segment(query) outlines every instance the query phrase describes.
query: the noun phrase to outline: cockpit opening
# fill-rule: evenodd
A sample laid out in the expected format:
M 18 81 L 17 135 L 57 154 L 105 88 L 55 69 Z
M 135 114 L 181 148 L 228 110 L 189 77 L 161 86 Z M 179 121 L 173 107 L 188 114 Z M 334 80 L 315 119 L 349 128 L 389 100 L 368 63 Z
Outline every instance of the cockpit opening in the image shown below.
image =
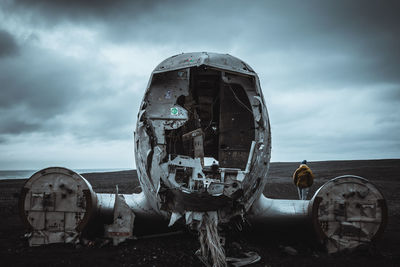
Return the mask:
M 224 168 L 235 168 L 243 170 L 246 166 L 248 160 L 251 144 L 255 137 L 254 117 L 249 99 L 246 92 L 241 84 L 237 83 L 230 83 L 224 72 L 208 68 L 202 66 L 190 69 L 190 77 L 188 94 L 178 96 L 175 103 L 188 111 L 188 120 L 182 127 L 165 131 L 166 147 L 168 155 L 181 155 L 188 156 L 192 158 L 201 158 L 202 166 L 204 163 L 204 157 L 213 158 L 219 163 L 219 167 Z

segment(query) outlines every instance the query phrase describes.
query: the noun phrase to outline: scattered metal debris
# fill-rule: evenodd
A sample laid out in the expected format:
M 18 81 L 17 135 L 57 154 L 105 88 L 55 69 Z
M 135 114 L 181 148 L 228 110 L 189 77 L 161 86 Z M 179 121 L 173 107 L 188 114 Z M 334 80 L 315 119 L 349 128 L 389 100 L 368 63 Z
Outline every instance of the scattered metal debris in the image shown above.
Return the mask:
M 114 246 L 115 246 L 124 241 L 132 237 L 133 226 L 135 215 L 132 210 L 126 202 L 124 196 L 118 194 L 118 186 L 116 186 L 115 200 L 114 205 L 114 209 L 113 224 L 106 226 L 105 233 L 106 237 L 112 238 Z

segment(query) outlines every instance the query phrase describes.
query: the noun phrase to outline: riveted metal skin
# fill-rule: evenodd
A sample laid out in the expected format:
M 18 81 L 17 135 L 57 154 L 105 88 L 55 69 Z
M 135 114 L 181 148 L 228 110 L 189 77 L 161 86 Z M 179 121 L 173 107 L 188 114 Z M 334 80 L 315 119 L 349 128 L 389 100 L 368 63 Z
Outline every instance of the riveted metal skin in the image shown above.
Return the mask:
M 121 199 L 117 208 L 118 214 L 118 221 L 125 222 L 124 215 L 129 223 L 128 225 L 133 224 L 135 216 L 142 220 L 152 220 L 159 215 L 151 209 L 143 193 L 126 195 L 120 194 L 95 193 L 89 183 L 85 178 L 73 171 L 62 167 L 51 167 L 39 171 L 32 175 L 27 181 L 21 191 L 19 202 L 20 217 L 30 232 L 29 244 L 32 246 L 54 243 L 71 243 L 78 242 L 81 234 L 90 223 L 105 224 L 105 225 L 113 223 L 116 219 L 116 194 Z M 133 227 L 129 233 L 132 234 Z
M 144 193 L 153 205 L 153 209 L 168 218 L 173 212 L 183 214 L 187 211 L 218 211 L 220 222 L 227 222 L 233 217 L 247 212 L 255 200 L 259 198 L 267 180 L 271 148 L 271 138 L 268 114 L 257 74 L 249 65 L 237 58 L 227 54 L 199 52 L 186 53 L 170 57 L 159 64 L 152 73 L 139 111 L 135 136 L 135 158 L 140 183 Z M 220 163 L 213 172 L 210 167 L 204 166 L 203 156 L 211 158 Z
M 352 175 L 345 175 L 332 179 L 319 188 L 310 202 L 309 209 L 315 231 L 321 243 L 323 243 L 329 253 L 353 249 L 361 245 L 376 241 L 382 234 L 387 224 L 387 206 L 383 195 L 378 188 L 367 180 L 361 177 Z
M 51 243 L 68 242 L 76 238 L 96 212 L 97 198 L 90 184 L 80 175 L 68 169 L 60 167 L 50 167 L 37 172 L 28 179 L 21 192 L 19 203 L 21 217 L 26 226 L 33 231 L 30 240 L 30 245 L 37 245 Z
M 167 72 L 180 69 L 187 68 L 202 66 L 202 65 L 212 67 L 246 75 L 257 75 L 254 71 L 248 64 L 241 60 L 235 57 L 228 54 L 224 54 L 207 52 L 194 52 L 190 53 L 184 53 L 173 56 L 168 58 L 162 62 L 154 69 L 153 73 Z

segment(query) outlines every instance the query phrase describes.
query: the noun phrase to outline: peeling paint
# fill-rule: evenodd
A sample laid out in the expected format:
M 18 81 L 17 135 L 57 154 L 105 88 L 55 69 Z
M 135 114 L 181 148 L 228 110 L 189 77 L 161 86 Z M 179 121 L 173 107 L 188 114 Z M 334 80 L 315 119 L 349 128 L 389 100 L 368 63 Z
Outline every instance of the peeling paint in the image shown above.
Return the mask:
M 340 177 L 325 184 L 317 192 L 311 201 L 297 200 L 275 200 L 264 197 L 262 193 L 266 184 L 271 152 L 271 132 L 268 114 L 258 76 L 246 63 L 229 55 L 203 52 L 177 55 L 165 60 L 153 71 L 140 107 L 134 139 L 135 159 L 142 193 L 128 195 L 95 193 L 88 182 L 80 175 L 68 169 L 56 167 L 44 169 L 34 174 L 26 183 L 21 191 L 20 206 L 21 217 L 29 230 L 29 242 L 30 246 L 54 243 L 71 243 L 78 242 L 82 232 L 89 222 L 96 221 L 106 226 L 106 236 L 112 239 L 115 245 L 133 236 L 135 220 L 163 218 L 171 225 L 181 223 L 199 231 L 202 259 L 207 262 L 210 244 L 218 247 L 214 263 L 226 264 L 217 225 L 227 223 L 234 217 L 248 218 L 254 222 L 267 223 L 272 221 L 285 222 L 310 221 L 329 253 L 357 247 L 361 244 L 373 241 L 383 233 L 387 218 L 387 207 L 382 194 L 366 180 L 355 176 Z

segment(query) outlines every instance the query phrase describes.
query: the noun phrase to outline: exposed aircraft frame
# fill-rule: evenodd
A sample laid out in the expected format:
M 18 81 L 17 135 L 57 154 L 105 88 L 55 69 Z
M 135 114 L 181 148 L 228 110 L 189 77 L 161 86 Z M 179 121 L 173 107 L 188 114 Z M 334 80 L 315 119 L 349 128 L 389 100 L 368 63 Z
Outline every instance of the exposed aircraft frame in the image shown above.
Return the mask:
M 95 193 L 88 182 L 80 175 L 68 169 L 57 167 L 48 168 L 35 173 L 23 187 L 20 202 L 21 215 L 31 233 L 29 240 L 30 246 L 61 242 L 76 242 L 90 222 L 97 221 L 105 225 L 105 236 L 111 238 L 117 244 L 133 236 L 135 221 L 163 219 L 170 225 L 180 223 L 197 230 L 204 226 L 205 217 L 219 224 L 229 223 L 233 218 L 244 218 L 261 224 L 276 221 L 283 223 L 298 221 L 312 224 L 321 242 L 325 244 L 330 253 L 355 247 L 373 241 L 383 233 L 387 219 L 387 207 L 383 196 L 376 187 L 363 178 L 354 176 L 342 176 L 328 182 L 317 191 L 311 200 L 290 200 L 265 198 L 262 193 L 266 184 L 271 152 L 271 138 L 269 118 L 258 76 L 249 65 L 231 55 L 201 52 L 181 54 L 168 58 L 157 66 L 151 75 L 138 115 L 134 146 L 137 171 L 142 190 L 141 194 L 113 194 Z

